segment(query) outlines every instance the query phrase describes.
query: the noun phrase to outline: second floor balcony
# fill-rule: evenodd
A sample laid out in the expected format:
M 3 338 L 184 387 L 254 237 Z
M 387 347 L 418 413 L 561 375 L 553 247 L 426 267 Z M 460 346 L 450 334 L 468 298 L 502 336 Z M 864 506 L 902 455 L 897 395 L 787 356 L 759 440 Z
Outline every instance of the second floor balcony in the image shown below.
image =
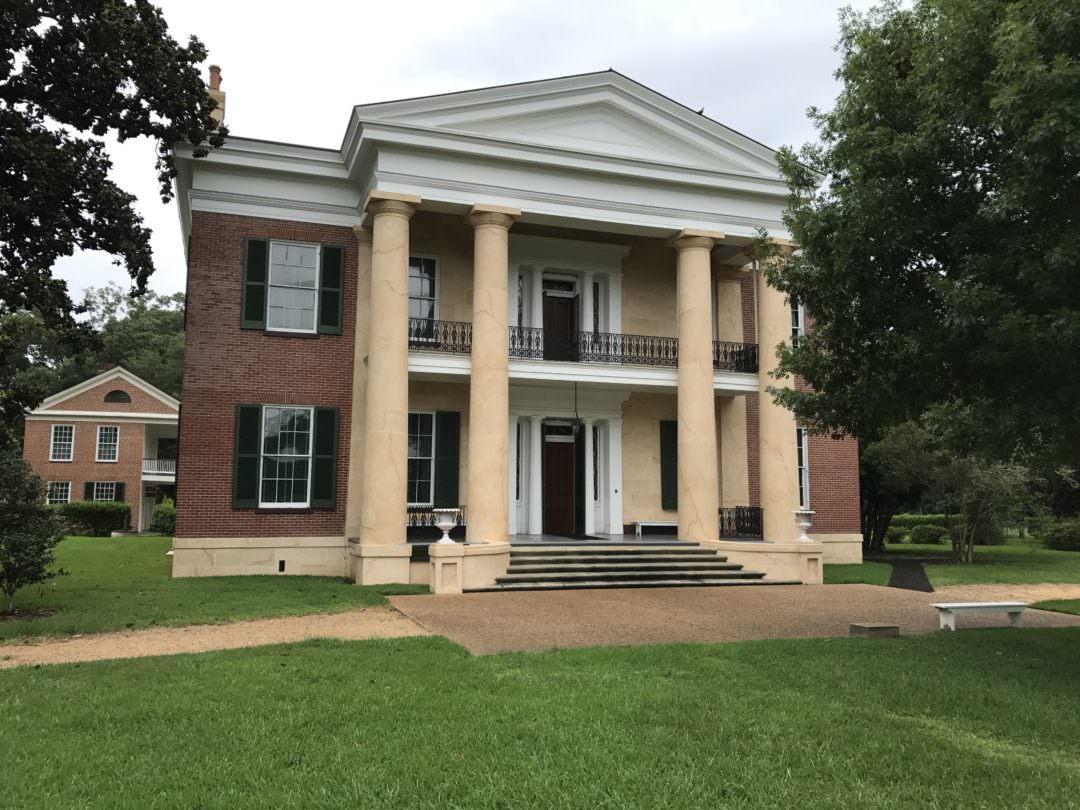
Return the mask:
M 673 368 L 678 366 L 678 338 L 615 333 L 548 330 L 534 327 L 510 326 L 508 335 L 509 357 L 515 359 L 584 363 L 595 363 L 665 368 Z M 409 322 L 409 350 L 470 355 L 472 342 L 472 324 L 467 322 L 412 318 Z M 756 344 L 713 341 L 713 370 L 755 374 L 758 370 L 758 348 Z

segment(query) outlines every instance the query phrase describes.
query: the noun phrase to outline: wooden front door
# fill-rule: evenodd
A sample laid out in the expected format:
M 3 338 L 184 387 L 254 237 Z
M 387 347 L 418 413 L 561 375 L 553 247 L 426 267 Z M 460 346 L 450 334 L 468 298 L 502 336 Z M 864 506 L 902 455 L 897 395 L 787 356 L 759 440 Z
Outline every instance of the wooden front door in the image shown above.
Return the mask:
M 575 530 L 575 445 L 571 442 L 558 442 L 544 441 L 544 452 L 543 532 L 555 534 L 572 534 Z
M 545 294 L 543 309 L 544 360 L 577 361 L 577 298 Z

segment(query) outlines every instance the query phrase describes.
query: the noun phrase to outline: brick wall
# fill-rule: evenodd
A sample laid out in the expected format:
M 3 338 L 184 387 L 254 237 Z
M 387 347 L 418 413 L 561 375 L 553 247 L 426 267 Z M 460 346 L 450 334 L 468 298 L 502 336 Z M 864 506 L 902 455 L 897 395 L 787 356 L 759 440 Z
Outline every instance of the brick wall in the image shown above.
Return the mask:
M 196 212 L 192 216 L 188 269 L 186 320 L 187 329 L 177 483 L 177 537 L 343 536 L 351 417 L 351 382 L 355 319 L 357 245 L 350 228 Z M 340 410 L 336 505 L 334 509 L 269 510 L 232 509 L 235 406 L 240 403 L 285 404 L 336 407 Z M 287 336 L 240 328 L 244 238 L 279 239 L 338 245 L 344 248 L 344 313 L 342 335 Z
M 815 511 L 812 534 L 860 533 L 860 499 L 858 475 L 858 444 L 851 438 L 834 439 L 828 436 L 809 436 L 810 507 Z M 746 395 L 747 416 L 749 485 L 751 505 L 760 506 L 759 413 L 759 394 Z M 744 342 L 756 342 L 757 338 L 754 286 L 752 274 L 742 280 L 742 305 Z M 806 382 L 798 378 L 795 382 L 797 388 L 806 388 Z M 759 346 L 759 352 L 769 350 Z
M 144 425 L 139 423 L 75 421 L 58 418 L 54 421 L 46 419 L 28 419 L 25 424 L 24 457 L 36 472 L 46 481 L 67 481 L 71 483 L 70 495 L 72 500 L 83 500 L 85 481 L 116 481 L 125 483 L 125 499 L 131 506 L 131 522 L 133 527 L 139 526 L 141 471 L 143 452 Z M 49 461 L 52 424 L 70 424 L 74 426 L 73 460 L 69 462 Z M 96 462 L 97 429 L 99 425 L 119 426 L 118 462 Z

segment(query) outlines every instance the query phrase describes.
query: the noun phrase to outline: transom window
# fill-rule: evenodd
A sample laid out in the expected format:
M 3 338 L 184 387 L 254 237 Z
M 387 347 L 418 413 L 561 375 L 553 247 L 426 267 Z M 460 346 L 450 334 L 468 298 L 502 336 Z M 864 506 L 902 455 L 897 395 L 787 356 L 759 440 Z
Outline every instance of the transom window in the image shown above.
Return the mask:
M 266 323 L 268 329 L 274 330 L 300 332 L 315 332 L 319 273 L 319 247 L 315 245 L 280 242 L 270 242 L 270 263 Z
M 115 426 L 99 426 L 97 430 L 97 443 L 96 460 L 99 462 L 116 462 L 118 458 L 119 428 Z
M 310 490 L 312 407 L 299 407 L 265 406 L 263 412 L 262 449 L 260 484 L 260 507 L 305 507 L 309 504 Z
M 804 510 L 809 509 L 809 479 L 808 456 L 808 432 L 803 428 L 796 428 L 797 456 L 797 465 L 800 508 Z
M 433 502 L 434 433 L 434 414 L 429 412 L 410 412 L 408 420 L 408 468 L 407 499 L 410 506 L 430 506 Z
M 100 482 L 94 482 L 93 489 L 93 501 L 114 501 L 116 498 L 116 482 Z
M 129 403 L 132 401 L 129 393 L 125 391 L 117 389 L 107 393 L 104 398 L 104 402 L 109 403 Z
M 433 323 L 437 318 L 437 295 L 436 291 L 437 269 L 437 262 L 434 257 L 410 256 L 409 263 L 409 318 L 414 319 L 426 320 L 431 324 L 427 328 L 433 329 Z
M 48 483 L 47 496 L 47 504 L 60 504 L 70 502 L 70 482 L 64 481 L 54 481 Z
M 71 461 L 73 456 L 74 425 L 52 425 L 50 453 L 50 461 Z

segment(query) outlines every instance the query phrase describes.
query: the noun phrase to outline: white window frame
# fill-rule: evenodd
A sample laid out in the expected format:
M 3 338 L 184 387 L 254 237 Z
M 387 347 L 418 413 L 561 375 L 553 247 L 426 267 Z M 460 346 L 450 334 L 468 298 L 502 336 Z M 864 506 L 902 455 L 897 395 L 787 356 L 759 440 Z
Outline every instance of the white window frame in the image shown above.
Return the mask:
M 259 509 L 305 509 L 310 508 L 311 495 L 313 450 L 315 434 L 314 411 L 314 406 L 304 406 L 281 404 L 264 404 L 260 410 L 259 475 L 258 484 Z M 266 413 L 269 408 L 296 410 L 306 410 L 309 414 L 309 431 L 308 452 L 306 456 L 308 463 L 307 483 L 304 502 L 264 502 L 262 498 L 264 475 L 264 471 L 266 427 Z M 289 456 L 297 459 L 306 458 L 301 455 Z M 271 454 L 281 458 L 281 453 Z
M 95 460 L 99 463 L 117 463 L 119 459 L 120 437 L 120 427 L 117 425 L 98 425 L 96 433 L 96 445 Z M 102 430 L 115 430 L 116 434 L 115 447 L 115 456 L 112 458 L 102 458 L 101 452 L 102 450 Z
M 49 481 L 46 498 L 46 503 L 50 505 L 66 503 L 69 503 L 71 499 L 71 481 Z M 53 487 L 56 485 L 62 485 L 66 486 L 66 493 L 64 499 L 54 499 L 53 494 Z
M 796 427 L 797 470 L 800 499 L 800 510 L 810 510 L 809 451 L 808 439 L 810 434 L 804 427 Z M 798 465 L 798 456 L 801 452 L 802 463 Z
M 266 301 L 264 315 L 266 326 L 266 331 L 274 332 L 300 334 L 317 334 L 321 312 L 321 275 L 322 271 L 321 260 L 322 249 L 320 244 L 288 240 L 269 240 L 266 274 Z M 302 290 L 306 288 L 289 287 L 284 285 L 274 285 L 272 281 L 273 245 L 290 245 L 315 249 L 315 286 L 313 290 L 315 297 L 313 324 L 311 329 L 298 329 L 270 326 L 270 291 L 274 286 L 283 289 Z
M 75 425 L 70 423 L 51 424 L 50 437 L 50 449 L 49 458 L 50 462 L 60 462 L 69 463 L 73 461 L 74 455 L 75 433 Z M 56 457 L 56 432 L 57 428 L 70 428 L 71 434 L 69 456 L 66 458 L 60 458 Z
M 98 502 L 115 502 L 116 496 L 116 481 L 94 481 L 92 491 L 93 501 Z M 99 487 L 106 487 L 110 488 L 110 496 L 106 498 L 98 496 Z
M 805 307 L 798 299 L 792 298 L 790 302 L 791 313 L 795 316 L 795 321 L 792 325 L 792 335 L 793 343 L 804 336 L 806 331 L 806 322 Z
M 408 501 L 407 506 L 411 508 L 433 508 L 435 487 L 435 452 L 437 428 L 435 411 L 425 410 L 409 410 L 407 415 L 431 415 L 431 455 L 427 457 L 413 457 L 407 455 L 406 478 L 406 484 L 408 488 L 408 461 L 428 459 L 431 466 L 429 501 L 425 502 L 418 502 Z

